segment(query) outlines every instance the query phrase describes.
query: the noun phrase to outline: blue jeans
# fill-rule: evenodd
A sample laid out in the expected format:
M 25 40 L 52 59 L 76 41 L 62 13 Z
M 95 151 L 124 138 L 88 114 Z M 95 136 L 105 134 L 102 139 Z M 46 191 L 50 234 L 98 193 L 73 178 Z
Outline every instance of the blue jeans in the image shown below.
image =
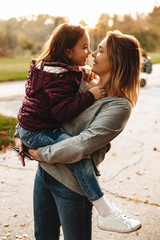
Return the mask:
M 34 188 L 34 218 L 35 236 L 36 240 L 59 240 L 60 234 L 60 226 L 62 226 L 64 240 L 91 240 L 92 224 L 92 205 L 87 198 L 76 193 L 72 191 L 59 182 L 41 168 L 39 164 L 35 179 Z
M 36 149 L 40 147 L 45 147 L 43 146 L 51 145 L 66 139 L 70 137 L 72 137 L 67 134 L 62 132 L 57 129 L 51 130 L 49 128 L 49 130 L 33 131 L 28 130 L 23 128 L 19 125 L 18 124 L 17 130 L 19 134 L 20 138 L 25 146 L 29 148 Z
M 93 163 L 91 158 L 86 158 L 76 163 L 72 164 L 75 174 L 80 185 L 87 197 L 91 202 L 103 196 L 103 193 L 97 180 L 95 172 Z M 56 129 L 57 130 L 47 130 L 34 132 L 23 128 L 19 125 L 18 129 L 19 133 L 19 135 L 22 141 L 27 147 L 36 149 L 39 147 L 43 147 L 49 145 L 55 144 L 55 143 L 66 139 L 70 137 L 72 137 L 71 136 Z

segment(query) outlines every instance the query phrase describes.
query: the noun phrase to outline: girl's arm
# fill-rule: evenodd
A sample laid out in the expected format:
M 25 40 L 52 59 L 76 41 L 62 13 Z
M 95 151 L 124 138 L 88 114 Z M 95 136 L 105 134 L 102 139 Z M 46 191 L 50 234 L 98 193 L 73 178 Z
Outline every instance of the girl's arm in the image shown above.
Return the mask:
M 106 94 L 104 90 L 97 87 L 93 88 L 88 91 L 83 92 L 77 96 L 76 95 L 78 91 L 78 87 L 75 80 L 72 75 L 71 78 L 73 79 L 69 79 L 70 75 L 66 79 L 62 77 L 56 79 L 56 80 L 52 81 L 46 85 L 45 86 L 44 90 L 49 97 L 50 101 L 50 110 L 54 119 L 62 123 L 76 117 L 86 109 L 93 104 L 95 100 L 104 97 Z
M 92 68 L 88 65 L 83 66 L 85 67 L 80 67 L 80 70 L 82 70 L 84 74 L 84 76 L 83 76 L 85 81 L 89 82 L 93 80 L 97 80 L 98 81 L 99 80 L 99 76 L 93 72 L 92 73 Z

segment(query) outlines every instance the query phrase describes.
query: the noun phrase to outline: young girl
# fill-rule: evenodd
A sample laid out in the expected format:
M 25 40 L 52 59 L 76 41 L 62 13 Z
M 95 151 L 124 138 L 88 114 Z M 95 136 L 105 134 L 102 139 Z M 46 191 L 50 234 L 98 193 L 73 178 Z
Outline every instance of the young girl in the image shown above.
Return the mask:
M 20 138 L 25 145 L 30 148 L 36 148 L 50 145 L 70 137 L 70 136 L 59 131 L 58 129 L 64 121 L 68 121 L 78 115 L 88 107 L 96 100 L 105 96 L 105 91 L 101 88 L 97 86 L 87 90 L 87 85 L 82 79 L 82 72 L 78 70 L 80 66 L 85 66 L 87 58 L 90 53 L 89 46 L 89 38 L 85 29 L 79 26 L 72 26 L 67 24 L 63 24 L 54 31 L 49 40 L 46 47 L 41 55 L 36 62 L 32 62 L 26 87 L 26 95 L 18 115 L 19 125 L 17 129 Z M 85 159 L 77 163 L 72 164 L 77 178 L 81 187 L 88 198 L 93 204 L 101 215 L 104 217 L 110 216 L 115 210 L 108 202 L 105 198 L 98 184 L 91 159 Z M 113 230 L 115 231 L 120 232 L 129 232 L 137 230 L 140 226 L 140 222 L 133 219 L 129 221 L 130 226 L 128 229 L 128 218 L 124 215 L 123 214 L 124 223 L 121 229 L 118 228 Z M 77 96 L 78 88 L 82 92 Z M 109 231 L 113 231 L 110 227 Z M 103 230 L 108 230 L 107 228 Z

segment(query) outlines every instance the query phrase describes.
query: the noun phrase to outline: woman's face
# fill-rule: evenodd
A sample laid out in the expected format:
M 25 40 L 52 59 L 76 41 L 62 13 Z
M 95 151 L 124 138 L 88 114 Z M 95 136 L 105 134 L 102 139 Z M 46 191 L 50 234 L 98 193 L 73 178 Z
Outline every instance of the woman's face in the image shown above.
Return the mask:
M 110 72 L 111 68 L 111 64 L 108 57 L 107 50 L 107 38 L 106 38 L 99 44 L 98 49 L 91 55 L 94 57 L 92 71 L 98 75 L 100 76 L 98 77 L 104 77 Z

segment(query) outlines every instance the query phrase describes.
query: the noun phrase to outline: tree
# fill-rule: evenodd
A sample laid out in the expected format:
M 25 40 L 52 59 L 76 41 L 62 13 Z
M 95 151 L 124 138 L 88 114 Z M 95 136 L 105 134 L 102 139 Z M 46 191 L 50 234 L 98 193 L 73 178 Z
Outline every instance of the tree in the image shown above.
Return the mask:
M 107 13 L 103 13 L 100 17 L 97 24 L 96 25 L 94 29 L 90 30 L 91 42 L 92 49 L 95 50 L 100 42 L 101 42 L 103 38 L 105 38 L 107 32 L 109 28 L 109 23 L 108 25 L 110 18 L 110 17 Z
M 33 15 L 29 20 L 27 17 L 16 18 L 12 18 L 8 20 L 0 20 L 0 56 L 10 56 L 15 53 L 16 55 L 16 51 L 20 53 L 25 51 L 38 53 L 42 47 L 44 43 L 48 38 L 52 32 L 58 25 L 63 23 L 68 22 L 68 18 L 59 16 L 58 17 L 52 16 L 46 14 L 43 14 L 36 16 Z M 107 30 L 118 30 L 124 33 L 128 34 L 132 34 L 136 36 L 140 42 L 143 48 L 147 51 L 160 51 L 160 6 L 155 6 L 152 11 L 147 15 L 141 14 L 137 14 L 134 19 L 129 15 L 119 16 L 115 14 L 112 18 L 106 13 L 101 14 L 100 18 L 99 18 L 95 28 L 90 29 L 87 24 L 83 20 L 79 23 L 87 27 L 89 30 L 89 34 L 91 39 L 91 47 L 92 51 L 96 50 L 97 46 L 106 35 Z M 111 25 L 109 24 L 112 19 L 113 24 Z
M 12 27 L 8 24 L 6 22 L 0 30 L 0 56 L 10 56 L 12 55 L 12 51 L 17 45 L 17 39 L 15 34 L 11 28 Z
M 152 39 L 156 45 L 156 47 L 159 51 L 160 49 L 160 5 L 158 8 L 156 5 L 151 13 L 149 13 L 148 17 L 147 21 L 148 19 L 148 24 L 150 31 L 150 33 L 153 37 L 153 39 Z

